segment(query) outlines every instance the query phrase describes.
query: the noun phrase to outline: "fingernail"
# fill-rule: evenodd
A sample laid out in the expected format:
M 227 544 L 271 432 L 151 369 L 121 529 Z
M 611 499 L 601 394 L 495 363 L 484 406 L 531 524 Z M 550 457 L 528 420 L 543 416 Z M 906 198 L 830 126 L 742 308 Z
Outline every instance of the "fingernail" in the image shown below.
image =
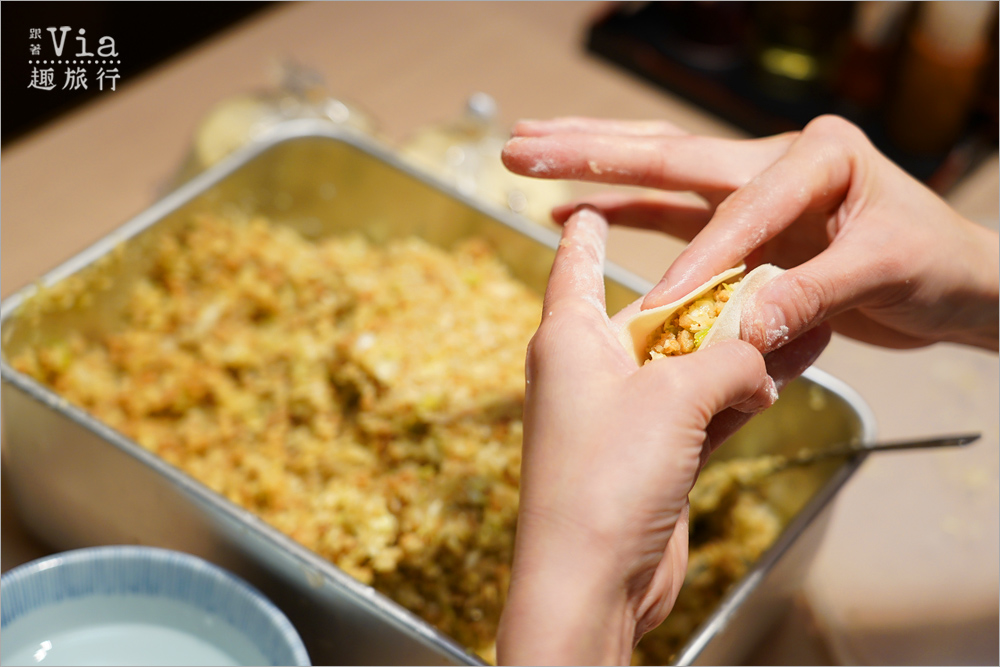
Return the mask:
M 760 351 L 765 354 L 781 346 L 789 340 L 789 331 L 784 313 L 775 303 L 764 303 L 751 312 L 750 330 L 748 334 L 749 341 L 757 346 Z
M 598 233 L 602 240 L 606 238 L 608 225 L 606 220 L 599 210 L 589 204 L 584 203 L 577 206 L 571 215 L 576 221 L 578 225 L 584 225 Z
M 778 389 L 775 382 L 771 376 L 766 376 L 765 386 L 764 388 L 767 393 L 769 401 L 767 407 L 769 407 L 777 401 L 779 397 Z
M 756 393 L 752 398 L 739 405 L 732 406 L 735 410 L 748 414 L 756 414 L 770 408 L 779 399 L 779 393 L 777 385 L 770 375 L 766 375 L 760 388 L 760 392 Z
M 679 296 L 683 296 L 686 292 L 682 292 L 676 289 L 676 284 L 669 287 L 660 288 L 656 286 L 647 294 L 642 303 L 642 309 L 647 309 L 654 308 L 665 305 L 672 302 Z
M 643 309 L 657 307 L 670 303 L 690 293 L 699 283 L 695 283 L 690 276 L 683 276 L 678 280 L 665 276 L 661 281 L 650 290 L 643 302 Z

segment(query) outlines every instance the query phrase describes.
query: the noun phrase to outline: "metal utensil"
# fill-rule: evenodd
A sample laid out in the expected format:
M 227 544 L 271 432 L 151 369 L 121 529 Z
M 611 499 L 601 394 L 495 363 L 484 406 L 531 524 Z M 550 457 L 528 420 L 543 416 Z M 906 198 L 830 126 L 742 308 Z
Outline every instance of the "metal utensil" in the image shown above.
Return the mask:
M 867 444 L 853 442 L 835 446 L 819 451 L 812 451 L 806 450 L 794 456 L 788 457 L 772 457 L 775 461 L 768 473 L 777 472 L 788 468 L 809 465 L 818 461 L 836 457 L 848 456 L 861 453 L 958 446 L 964 446 L 977 440 L 981 437 L 981 433 L 969 433 L 914 440 L 904 440 Z
M 982 433 L 965 433 L 960 435 L 952 435 L 916 440 L 896 440 L 888 442 L 878 442 L 868 445 L 857 442 L 850 442 L 832 446 L 820 451 L 803 450 L 794 456 L 772 456 L 760 457 L 752 469 L 743 474 L 740 483 L 744 485 L 781 471 L 814 464 L 818 461 L 856 454 L 893 451 L 907 449 L 928 449 L 936 447 L 961 447 L 982 438 Z
M 775 474 L 789 469 L 807 466 L 822 460 L 839 457 L 845 457 L 861 453 L 955 446 L 964 446 L 980 438 L 982 434 L 974 433 L 915 440 L 892 441 L 870 444 L 865 444 L 854 441 L 835 445 L 819 451 L 803 450 L 794 456 L 774 455 L 765 455 L 728 459 L 705 469 L 699 477 L 698 482 L 689 494 L 692 516 L 705 515 L 715 510 L 731 492 L 738 489 L 751 487 L 766 480 Z

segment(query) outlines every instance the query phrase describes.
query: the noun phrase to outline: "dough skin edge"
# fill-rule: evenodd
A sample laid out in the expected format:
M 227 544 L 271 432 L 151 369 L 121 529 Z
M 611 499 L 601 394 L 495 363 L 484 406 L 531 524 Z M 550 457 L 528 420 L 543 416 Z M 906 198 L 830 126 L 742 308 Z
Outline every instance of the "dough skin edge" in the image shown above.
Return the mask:
M 745 265 L 741 264 L 716 275 L 703 284 L 684 296 L 670 303 L 655 308 L 639 311 L 623 322 L 619 331 L 619 340 L 638 365 L 642 365 L 646 355 L 646 342 L 651 334 L 663 325 L 676 310 L 714 288 L 719 284 L 741 274 L 745 271 Z
M 740 339 L 742 313 L 744 305 L 765 285 L 785 271 L 771 264 L 764 264 L 757 267 L 748 273 L 734 291 L 729 300 L 723 308 L 712 327 L 703 339 L 698 349 L 704 349 L 718 341 Z

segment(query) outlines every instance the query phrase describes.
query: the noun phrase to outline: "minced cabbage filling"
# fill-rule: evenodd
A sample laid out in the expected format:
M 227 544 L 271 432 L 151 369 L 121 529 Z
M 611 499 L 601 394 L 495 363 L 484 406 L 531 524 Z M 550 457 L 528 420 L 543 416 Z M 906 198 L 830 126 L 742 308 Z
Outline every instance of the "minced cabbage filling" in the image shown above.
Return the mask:
M 490 662 L 495 660 L 495 636 L 510 580 L 520 485 L 525 348 L 538 325 L 542 305 L 537 295 L 515 279 L 482 239 L 469 239 L 446 252 L 414 237 L 375 245 L 360 236 L 333 236 L 313 242 L 283 225 L 207 214 L 164 234 L 150 256 L 148 272 L 129 285 L 123 325 L 101 334 L 80 332 L 24 350 L 11 364 L 332 563 L 391 598 Z M 642 638 L 631 664 L 666 665 L 779 533 L 783 519 L 748 479 L 747 462 L 731 461 L 707 467 L 691 494 L 690 564 L 683 588 L 666 622 Z M 692 351 L 711 326 L 735 285 L 722 285 L 676 314 L 666 328 Z M 87 296 L 70 282 L 65 293 L 48 293 L 56 312 Z
M 649 360 L 654 359 L 691 353 L 698 349 L 740 281 L 723 283 L 714 288 L 710 292 L 678 310 L 664 323 L 663 327 L 652 335 L 649 344 Z

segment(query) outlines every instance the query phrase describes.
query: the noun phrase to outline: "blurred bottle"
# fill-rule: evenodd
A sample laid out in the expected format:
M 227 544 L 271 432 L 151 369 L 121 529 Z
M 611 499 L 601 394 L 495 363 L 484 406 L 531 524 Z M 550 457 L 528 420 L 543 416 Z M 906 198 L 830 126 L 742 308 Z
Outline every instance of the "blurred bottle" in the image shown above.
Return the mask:
M 340 128 L 375 135 L 377 131 L 376 124 L 370 114 L 353 104 L 334 97 L 326 90 L 319 72 L 291 61 L 274 62 L 271 77 L 276 84 L 268 89 L 244 94 L 225 99 L 209 110 L 196 129 L 192 149 L 178 172 L 167 186 L 171 189 L 195 176 L 243 146 L 262 138 L 286 121 L 301 119 L 316 119 Z
M 845 2 L 767 2 L 752 3 L 756 36 L 753 50 L 757 84 L 764 93 L 773 98 L 788 102 L 800 102 L 827 95 L 832 87 L 832 74 L 837 57 L 847 36 L 853 5 Z
M 865 118 L 875 113 L 886 100 L 890 68 L 898 49 L 904 19 L 912 4 L 906 0 L 873 0 L 856 3 L 849 40 L 844 57 L 837 70 L 835 92 L 844 108 L 842 113 L 853 118 Z
M 967 1 L 945 2 L 933 0 L 919 5 L 918 16 L 908 35 L 896 90 L 891 102 L 886 122 L 888 135 L 894 144 L 903 150 L 916 155 L 940 155 L 946 153 L 961 136 L 978 92 L 981 74 L 985 63 L 990 16 L 995 17 L 997 2 Z
M 976 110 L 981 119 L 980 126 L 985 137 L 994 144 L 997 142 L 1000 128 L 1000 24 L 994 19 L 986 50 L 988 57 L 988 62 L 984 69 Z
M 469 97 L 463 114 L 458 119 L 420 129 L 400 148 L 400 155 L 420 168 L 427 169 L 465 194 L 502 207 L 540 223 L 552 225 L 550 213 L 552 208 L 569 200 L 571 195 L 566 182 L 531 178 L 513 174 L 501 162 L 501 151 L 509 136 L 509 131 L 501 129 L 497 123 L 498 110 L 495 100 L 486 93 L 475 93 Z

